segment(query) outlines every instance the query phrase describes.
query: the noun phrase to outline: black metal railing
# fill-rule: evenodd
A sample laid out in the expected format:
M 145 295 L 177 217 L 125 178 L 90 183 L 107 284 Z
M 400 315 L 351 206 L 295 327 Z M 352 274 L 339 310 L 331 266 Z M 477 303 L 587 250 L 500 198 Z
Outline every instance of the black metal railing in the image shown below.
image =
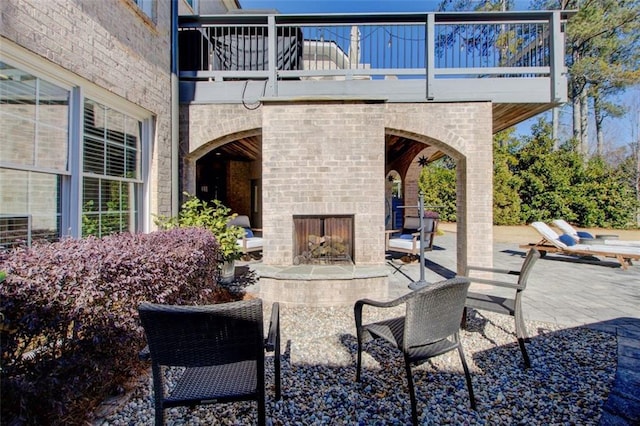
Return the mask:
M 400 14 L 334 15 L 258 15 L 235 14 L 210 16 L 181 16 L 179 32 L 180 78 L 184 81 L 235 81 L 245 79 L 263 79 L 269 81 L 264 91 L 277 93 L 278 80 L 326 80 L 427 79 L 427 91 L 436 79 L 497 77 L 506 78 L 548 77 L 559 81 L 565 70 L 563 25 L 570 12 L 551 11 L 487 12 Z

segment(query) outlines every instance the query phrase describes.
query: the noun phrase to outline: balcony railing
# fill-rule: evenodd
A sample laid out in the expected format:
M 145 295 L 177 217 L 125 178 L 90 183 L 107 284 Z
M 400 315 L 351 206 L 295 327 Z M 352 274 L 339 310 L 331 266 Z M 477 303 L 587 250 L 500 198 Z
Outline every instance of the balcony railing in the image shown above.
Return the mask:
M 399 101 L 448 100 L 475 100 L 549 102 L 566 101 L 563 24 L 569 13 L 557 11 L 513 12 L 335 15 L 261 15 L 235 14 L 211 16 L 183 16 L 180 20 L 180 77 L 187 100 L 194 100 L 197 83 L 218 83 L 200 86 L 202 95 L 214 101 L 237 97 L 264 98 L 307 96 L 370 96 Z M 522 99 L 522 94 L 543 88 L 544 94 Z M 525 80 L 524 87 L 513 84 Z

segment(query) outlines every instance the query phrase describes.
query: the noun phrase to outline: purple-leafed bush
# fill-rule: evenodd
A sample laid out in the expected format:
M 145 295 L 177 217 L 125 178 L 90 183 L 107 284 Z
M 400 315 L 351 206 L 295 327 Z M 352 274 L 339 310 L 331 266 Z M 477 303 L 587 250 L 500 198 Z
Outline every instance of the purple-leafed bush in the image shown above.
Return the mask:
M 0 283 L 1 343 L 2 356 L 1 387 L 1 416 L 3 424 L 84 424 L 92 408 L 140 372 L 143 366 L 136 356 L 145 343 L 136 308 L 141 301 L 174 304 L 205 304 L 232 300 L 234 296 L 217 286 L 217 261 L 220 257 L 218 243 L 209 231 L 198 228 L 180 228 L 148 234 L 120 234 L 102 238 L 68 239 L 48 244 L 36 244 L 31 248 L 18 248 L 0 256 L 0 270 L 6 271 L 6 280 Z

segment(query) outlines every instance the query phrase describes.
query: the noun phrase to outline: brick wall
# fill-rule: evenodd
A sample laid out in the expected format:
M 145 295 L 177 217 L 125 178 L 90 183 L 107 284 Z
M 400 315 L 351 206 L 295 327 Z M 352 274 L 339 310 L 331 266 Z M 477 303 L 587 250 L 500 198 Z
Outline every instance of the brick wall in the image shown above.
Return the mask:
M 180 154 L 182 162 L 180 166 L 181 190 L 192 194 L 196 193 L 195 181 L 197 160 L 216 148 L 234 140 L 241 135 L 246 136 L 260 135 L 261 131 L 262 115 L 261 110 L 248 110 L 241 105 L 180 105 Z M 259 179 L 261 175 L 261 158 L 249 165 L 249 174 L 244 177 L 246 182 L 242 183 L 243 187 L 250 186 L 250 179 Z M 239 170 L 236 163 L 231 163 L 231 172 L 234 176 L 238 176 Z M 241 201 L 238 207 L 245 208 L 250 199 Z M 247 212 L 240 214 L 249 214 L 247 206 Z
M 297 214 L 353 214 L 355 239 L 354 256 L 356 264 L 380 264 L 384 258 L 384 129 L 383 124 L 384 104 L 294 103 L 290 104 L 268 104 L 263 106 L 263 227 L 266 240 L 263 260 L 265 264 L 286 265 L 292 263 L 293 227 L 292 215 Z

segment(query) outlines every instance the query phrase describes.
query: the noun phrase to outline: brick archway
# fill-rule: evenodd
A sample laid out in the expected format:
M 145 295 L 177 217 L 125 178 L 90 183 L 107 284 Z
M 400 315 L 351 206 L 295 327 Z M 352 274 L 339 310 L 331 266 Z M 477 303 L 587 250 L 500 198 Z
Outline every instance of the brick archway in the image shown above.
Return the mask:
M 474 264 L 489 265 L 493 263 L 492 249 L 493 239 L 492 229 L 493 215 L 493 173 L 492 132 L 491 128 L 492 116 L 491 103 L 487 103 L 433 104 L 386 104 L 385 127 L 390 132 L 399 132 L 425 144 L 436 146 L 456 161 L 457 192 L 457 272 L 462 273 L 467 263 Z M 405 194 L 411 194 L 411 185 L 417 196 L 417 180 L 411 183 L 413 173 L 409 172 L 405 184 L 407 188 Z

